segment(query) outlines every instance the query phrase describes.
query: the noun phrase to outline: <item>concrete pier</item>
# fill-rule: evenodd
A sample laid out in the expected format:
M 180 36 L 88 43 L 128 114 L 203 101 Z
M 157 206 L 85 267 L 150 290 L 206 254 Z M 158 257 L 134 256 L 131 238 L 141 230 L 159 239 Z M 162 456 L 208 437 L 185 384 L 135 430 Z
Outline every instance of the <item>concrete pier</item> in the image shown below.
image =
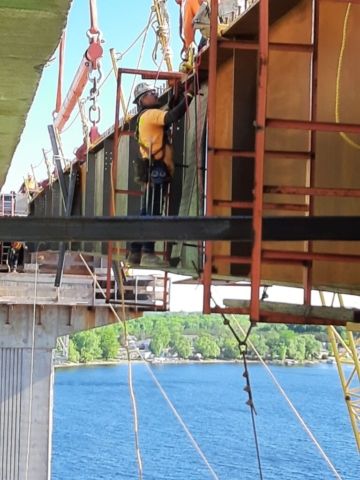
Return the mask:
M 87 278 L 83 281 L 71 279 L 72 288 L 64 281 L 64 289 L 58 293 L 54 291 L 53 284 L 39 274 L 38 289 L 39 296 L 34 303 L 34 275 L 27 284 L 25 275 L 13 275 L 5 274 L 0 280 L 0 480 L 51 480 L 51 458 L 53 403 L 53 350 L 56 345 L 57 337 L 117 322 L 117 318 L 105 304 L 97 305 L 94 301 L 92 282 Z M 126 311 L 129 318 L 137 315 Z M 117 311 L 121 316 L 120 307 Z

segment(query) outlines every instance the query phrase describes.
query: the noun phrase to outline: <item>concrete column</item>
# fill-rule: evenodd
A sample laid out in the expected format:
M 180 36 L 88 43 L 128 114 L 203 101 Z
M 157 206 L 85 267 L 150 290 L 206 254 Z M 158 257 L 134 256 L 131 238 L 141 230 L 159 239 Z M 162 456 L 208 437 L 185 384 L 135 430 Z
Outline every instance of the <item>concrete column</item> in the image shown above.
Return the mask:
M 35 325 L 35 347 L 32 351 L 32 318 L 22 315 L 17 321 L 9 324 L 0 323 L 0 479 L 5 480 L 51 480 L 51 449 L 53 402 L 53 374 L 52 351 L 55 347 L 56 337 L 51 331 L 45 334 L 43 325 Z
M 118 320 L 107 306 L 44 304 L 35 306 L 35 333 L 33 342 L 34 306 L 29 303 L 0 303 L 0 480 L 51 480 L 51 460 L 53 401 L 53 353 L 57 337 L 114 323 Z M 10 289 L 18 294 L 18 301 L 32 301 L 25 296 L 25 288 L 20 289 L 17 284 Z M 45 286 L 41 290 L 39 281 L 38 293 L 44 301 L 51 299 L 52 286 L 49 286 L 47 296 Z M 127 312 L 127 318 L 132 318 L 140 314 Z M 75 299 L 76 284 L 73 293 Z M 121 314 L 120 306 L 117 311 Z

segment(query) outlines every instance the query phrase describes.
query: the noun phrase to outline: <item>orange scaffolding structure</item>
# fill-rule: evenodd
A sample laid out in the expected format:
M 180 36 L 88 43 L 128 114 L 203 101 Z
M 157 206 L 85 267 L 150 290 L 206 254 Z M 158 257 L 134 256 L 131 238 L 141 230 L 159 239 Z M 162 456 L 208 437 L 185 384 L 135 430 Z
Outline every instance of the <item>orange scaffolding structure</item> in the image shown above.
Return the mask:
M 218 312 L 248 314 L 252 322 L 261 320 L 260 299 L 261 268 L 264 263 L 275 263 L 281 265 L 301 265 L 303 270 L 304 305 L 310 305 L 313 286 L 313 261 L 360 262 L 360 255 L 315 253 L 313 241 L 306 242 L 306 252 L 288 251 L 273 251 L 262 247 L 262 224 L 264 209 L 298 211 L 310 216 L 314 216 L 314 199 L 318 196 L 343 197 L 360 197 L 360 191 L 356 189 L 326 188 L 315 188 L 316 132 L 360 133 L 360 125 L 334 122 L 321 122 L 317 120 L 318 100 L 318 68 L 320 3 L 331 0 L 312 0 L 311 37 L 311 44 L 269 43 L 269 0 L 261 0 L 257 1 L 258 15 L 258 41 L 249 41 L 242 39 L 222 39 L 218 37 L 218 0 L 211 0 L 211 10 L 208 85 L 208 137 L 206 198 L 206 216 L 212 216 L 214 206 L 242 209 L 252 209 L 253 238 L 251 256 L 213 255 L 213 242 L 205 241 L 205 262 L 202 280 L 204 287 L 204 313 Z M 216 88 L 218 65 L 218 52 L 224 48 L 232 50 L 233 56 L 237 49 L 257 50 L 258 54 L 256 119 L 254 123 L 255 131 L 255 151 L 242 151 L 220 148 L 215 144 L 216 118 Z M 306 53 L 311 55 L 310 68 L 309 109 L 308 120 L 284 119 L 268 118 L 266 113 L 268 80 L 269 50 Z M 229 155 L 239 162 L 243 159 L 254 158 L 253 200 L 249 202 L 237 202 L 230 200 L 217 200 L 213 198 L 213 165 L 217 155 Z M 251 265 L 250 277 L 251 297 L 249 308 L 221 308 L 212 306 L 211 288 L 213 265 L 214 261 Z M 291 158 L 306 163 L 306 185 L 297 187 L 264 185 L 264 160 L 271 157 L 282 158 Z M 300 130 L 309 132 L 309 149 L 305 151 L 265 151 L 265 132 L 270 129 Z M 308 199 L 307 205 L 264 203 L 263 196 L 268 193 L 302 195 Z M 298 323 L 309 323 L 305 319 L 297 318 Z M 287 321 L 290 323 L 295 319 L 288 315 Z M 332 0 L 337 2 L 350 3 L 346 0 Z

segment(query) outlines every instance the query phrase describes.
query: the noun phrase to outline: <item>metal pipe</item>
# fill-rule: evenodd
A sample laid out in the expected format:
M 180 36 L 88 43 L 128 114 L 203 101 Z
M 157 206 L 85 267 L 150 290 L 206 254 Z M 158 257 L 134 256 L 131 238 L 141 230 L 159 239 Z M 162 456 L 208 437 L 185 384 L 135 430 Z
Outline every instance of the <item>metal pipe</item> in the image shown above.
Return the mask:
M 119 68 L 118 71 L 119 73 L 139 75 L 140 76 L 144 79 L 148 79 L 169 80 L 177 80 L 175 79 L 181 80 L 183 76 L 183 74 L 178 72 L 161 72 L 149 70 L 142 70 L 123 68 Z
M 265 158 L 284 158 L 295 159 L 308 160 L 312 156 L 312 152 L 282 151 L 265 151 Z M 251 158 L 255 158 L 255 152 L 247 151 L 241 151 L 229 149 L 225 149 L 215 148 L 213 153 L 216 155 L 236 157 Z
M 342 326 L 346 326 L 347 321 L 331 319 L 327 319 L 315 317 L 306 317 L 298 315 L 291 314 L 275 313 L 268 313 L 263 310 L 260 314 L 259 321 L 261 323 L 293 324 L 310 325 L 325 325 Z M 241 315 L 249 315 L 249 308 L 241 308 L 231 307 L 226 308 L 216 307 L 211 309 L 211 313 L 221 313 L 226 315 L 230 314 Z
M 218 0 L 211 0 L 210 29 L 209 63 L 208 84 L 208 143 L 207 164 L 205 197 L 206 201 L 206 216 L 212 216 L 213 212 L 213 165 L 215 158 L 214 152 L 216 137 L 216 95 L 217 61 L 218 12 Z M 213 247 L 211 242 L 207 241 L 205 244 L 205 261 L 203 275 L 203 283 L 204 287 L 203 300 L 203 312 L 209 315 L 211 307 L 211 288 L 212 266 L 212 255 Z
M 263 184 L 265 146 L 266 103 L 267 97 L 267 85 L 268 69 L 269 51 L 268 47 L 269 27 L 269 0 L 259 0 L 259 59 L 257 107 L 256 120 L 255 155 L 254 180 L 254 197 L 253 220 L 253 239 L 251 271 L 251 287 L 250 316 L 252 321 L 258 321 L 260 313 L 259 296 L 261 277 L 261 250 L 262 244 Z
M 113 157 L 112 161 L 110 174 L 111 182 L 110 203 L 109 208 L 110 216 L 115 216 L 116 187 L 117 177 L 118 153 L 118 148 L 120 132 L 119 133 L 120 119 L 121 86 L 122 75 L 119 69 L 117 77 L 116 99 L 115 112 L 114 134 L 113 145 Z M 111 282 L 111 269 L 113 257 L 113 242 L 109 240 L 108 245 L 108 257 L 107 272 L 106 295 L 106 299 L 109 300 L 110 298 Z
M 356 124 L 337 123 L 329 122 L 304 121 L 294 120 L 276 119 L 272 119 L 268 118 L 266 122 L 266 127 L 270 128 L 291 129 L 299 130 L 320 131 L 332 132 L 337 133 L 343 132 L 344 133 L 360 133 L 360 125 Z
M 114 48 L 109 49 L 110 53 L 113 68 L 116 80 L 117 80 L 118 76 L 118 70 L 116 56 Z M 123 110 L 124 116 L 125 118 L 127 114 L 127 109 L 125 99 L 121 89 L 121 105 Z
M 304 252 L 292 251 L 284 251 L 268 250 L 264 250 L 262 255 L 263 259 L 291 260 L 306 261 L 316 261 L 343 262 L 347 263 L 360 262 L 360 255 L 348 255 L 325 253 L 319 253 L 311 251 Z
M 299 187 L 275 186 L 264 186 L 264 193 L 271 194 L 291 194 L 295 195 L 316 196 L 326 196 L 347 197 L 360 198 L 360 190 L 356 189 L 323 188 Z
M 62 84 L 63 82 L 64 64 L 65 48 L 66 30 L 63 30 L 60 42 L 59 49 L 59 63 L 58 80 L 58 84 L 56 102 L 55 112 L 59 112 L 62 102 Z
M 93 34 L 95 34 L 99 32 L 98 22 L 98 18 L 97 5 L 96 0 L 89 0 L 90 2 L 90 23 L 91 27 L 90 28 L 90 32 Z
M 263 203 L 263 210 L 270 210 L 293 211 L 297 211 L 308 212 L 309 208 L 308 205 L 298 204 L 293 204 L 271 203 Z M 253 209 L 253 202 L 240 202 L 224 200 L 214 200 L 214 206 L 226 208 L 247 209 Z
M 310 72 L 311 76 L 310 91 L 310 121 L 317 121 L 317 94 L 318 72 L 319 29 L 319 0 L 312 0 L 312 36 L 313 52 L 311 58 L 311 68 Z M 311 306 L 311 295 L 313 280 L 313 267 L 310 260 L 304 268 L 303 276 L 304 292 L 304 303 Z M 311 188 L 315 188 L 315 154 L 309 158 L 307 165 L 307 186 Z M 315 153 L 316 149 L 316 131 L 310 131 L 310 151 Z M 310 195 L 308 199 L 309 209 L 309 215 L 314 216 L 314 197 Z M 306 247 L 309 253 L 313 251 L 313 246 L 312 242 L 307 242 Z
M 306 44 L 284 43 L 269 43 L 269 49 L 272 51 L 284 51 L 293 52 L 312 53 L 313 49 L 313 44 Z M 239 41 L 229 41 L 223 40 L 218 42 L 221 48 L 228 49 L 254 50 L 259 49 L 259 43 L 255 42 Z

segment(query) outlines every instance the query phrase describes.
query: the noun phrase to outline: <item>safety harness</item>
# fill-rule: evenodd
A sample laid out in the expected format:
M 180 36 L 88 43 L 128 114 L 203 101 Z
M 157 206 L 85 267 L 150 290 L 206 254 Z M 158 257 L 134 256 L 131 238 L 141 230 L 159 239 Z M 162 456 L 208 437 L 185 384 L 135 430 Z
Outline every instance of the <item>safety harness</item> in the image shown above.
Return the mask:
M 153 153 L 150 148 L 142 142 L 139 133 L 139 127 L 141 118 L 144 113 L 151 109 L 144 109 L 139 113 L 134 136 L 138 143 L 139 147 L 139 158 L 135 166 L 135 173 L 136 177 L 135 180 L 141 183 L 147 183 L 150 179 L 153 184 L 162 184 L 169 180 L 170 175 L 167 167 L 164 161 L 166 151 L 166 147 L 169 143 L 168 136 L 164 128 L 162 146 Z M 141 156 L 140 147 L 145 150 L 147 157 L 146 159 Z M 157 159 L 154 158 L 162 151 L 161 157 Z

